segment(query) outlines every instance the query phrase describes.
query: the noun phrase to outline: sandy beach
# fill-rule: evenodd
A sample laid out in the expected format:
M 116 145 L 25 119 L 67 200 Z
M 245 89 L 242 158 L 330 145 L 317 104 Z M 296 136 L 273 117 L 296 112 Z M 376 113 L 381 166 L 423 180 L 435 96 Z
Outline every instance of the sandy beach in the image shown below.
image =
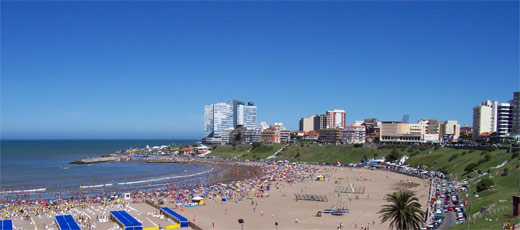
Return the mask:
M 362 169 L 360 174 L 360 168 L 341 168 L 320 166 L 325 176 L 325 181 L 307 180 L 303 183 L 283 184 L 278 188 L 272 188 L 269 192 L 269 197 L 248 199 L 240 202 L 222 202 L 213 200 L 207 201 L 205 206 L 186 208 L 181 213 L 192 221 L 196 213 L 195 223 L 204 229 L 213 229 L 213 221 L 216 229 L 241 229 L 238 219 L 242 218 L 244 222 L 244 229 L 276 229 L 275 222 L 278 222 L 278 229 L 337 229 L 338 224 L 343 223 L 344 229 L 359 229 L 363 226 L 369 225 L 369 229 L 388 229 L 388 223 L 381 224 L 377 213 L 386 201 L 382 200 L 386 194 L 397 191 L 407 189 L 415 192 L 425 211 L 428 194 L 428 180 L 403 175 L 387 171 Z M 341 199 L 346 199 L 345 208 L 349 208 L 349 213 L 339 216 L 324 214 L 320 217 L 313 216 L 317 211 L 332 208 L 337 204 L 338 197 L 337 190 L 338 185 L 334 182 L 338 181 L 340 185 L 347 186 L 347 177 L 355 188 L 365 187 L 365 194 L 353 194 L 346 198 L 347 194 L 343 193 Z M 295 193 L 327 195 L 328 202 L 324 202 L 295 200 Z M 412 181 L 417 185 L 410 188 L 406 180 Z
M 367 226 L 371 229 L 388 229 L 388 223 L 381 224 L 377 213 L 385 202 L 384 198 L 386 194 L 403 190 L 415 191 L 425 211 L 428 197 L 428 180 L 404 175 L 389 171 L 360 168 L 289 164 L 277 165 L 260 165 L 265 173 L 262 178 L 251 178 L 232 183 L 197 187 L 190 190 L 166 191 L 169 195 L 164 195 L 162 191 L 133 195 L 133 199 L 123 202 L 115 200 L 104 203 L 87 203 L 65 201 L 58 210 L 48 210 L 42 215 L 35 215 L 34 206 L 22 205 L 31 215 L 27 220 L 19 214 L 14 215 L 11 207 L 10 219 L 14 220 L 14 227 L 22 229 L 57 229 L 53 217 L 58 214 L 71 214 L 84 229 L 117 229 L 116 224 L 105 217 L 109 216 L 108 212 L 114 210 L 124 210 L 144 224 L 144 228 L 161 228 L 176 223 L 159 214 L 159 210 L 144 202 L 145 199 L 154 202 L 163 201 L 162 207 L 168 207 L 189 219 L 193 223 L 203 229 L 241 229 L 238 219 L 244 219 L 243 229 L 337 229 L 341 223 L 344 229 L 360 229 Z M 191 202 L 192 196 L 202 196 L 205 200 L 204 205 L 193 207 L 180 207 L 179 197 L 184 198 L 183 202 Z M 326 196 L 327 202 L 296 200 L 295 194 L 304 194 Z M 318 217 L 314 216 L 317 212 L 336 207 L 346 208 L 350 211 L 340 216 L 323 213 Z M 315 181 L 317 175 L 324 175 L 324 181 Z M 348 183 L 351 182 L 357 193 L 352 193 Z M 338 198 L 338 190 L 342 191 Z M 224 203 L 223 196 L 228 199 Z

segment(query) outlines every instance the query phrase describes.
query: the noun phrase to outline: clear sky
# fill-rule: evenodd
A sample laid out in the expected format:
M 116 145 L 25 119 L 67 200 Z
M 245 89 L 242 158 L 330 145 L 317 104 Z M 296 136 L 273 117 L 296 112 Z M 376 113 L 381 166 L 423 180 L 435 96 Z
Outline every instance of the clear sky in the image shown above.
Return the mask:
M 259 121 L 282 122 L 290 129 L 297 129 L 299 118 L 336 108 L 347 110 L 347 123 L 371 117 L 381 120 L 400 120 L 403 114 L 409 114 L 411 122 L 423 118 L 458 120 L 462 124 L 472 124 L 472 107 L 487 99 L 505 102 L 513 97 L 513 92 L 519 90 L 519 1 L 499 2 L 484 1 L 396 2 L 91 2 L 9 2 L 1 1 L 1 133 L 3 139 L 148 138 L 201 138 L 203 134 L 203 105 L 236 99 L 256 102 Z

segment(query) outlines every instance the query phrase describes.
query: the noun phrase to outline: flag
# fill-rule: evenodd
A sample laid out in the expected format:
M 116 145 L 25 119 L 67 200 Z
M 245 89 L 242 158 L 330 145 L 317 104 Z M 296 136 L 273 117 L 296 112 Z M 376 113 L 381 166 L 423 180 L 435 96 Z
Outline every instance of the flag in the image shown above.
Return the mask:
M 349 185 L 353 193 L 355 192 L 355 190 L 353 186 L 349 180 Z

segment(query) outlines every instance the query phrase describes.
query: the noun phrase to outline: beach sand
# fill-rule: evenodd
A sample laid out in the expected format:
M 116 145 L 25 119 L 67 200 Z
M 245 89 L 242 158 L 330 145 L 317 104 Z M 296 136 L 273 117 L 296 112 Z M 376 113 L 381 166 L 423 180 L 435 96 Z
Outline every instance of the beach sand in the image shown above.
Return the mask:
M 246 199 L 237 203 L 230 201 L 226 202 L 207 200 L 205 206 L 186 208 L 180 213 L 192 221 L 196 214 L 195 223 L 204 229 L 213 229 L 213 221 L 216 229 L 240 229 L 241 225 L 237 222 L 240 218 L 244 220 L 244 229 L 276 229 L 275 222 L 278 222 L 278 229 L 337 229 L 338 224 L 343 223 L 344 229 L 360 229 L 361 225 L 365 226 L 369 225 L 369 229 L 388 229 L 389 223 L 381 224 L 377 213 L 386 202 L 384 198 L 386 194 L 403 190 L 407 190 L 415 192 L 424 210 L 426 209 L 428 193 L 428 180 L 421 179 L 392 172 L 376 170 L 362 169 L 360 174 L 360 168 L 342 168 L 322 166 L 326 177 L 325 181 L 310 181 L 282 186 L 278 189 L 272 187 L 267 198 L 252 198 L 256 205 L 251 205 L 251 199 Z M 336 180 L 343 186 L 348 186 L 347 177 L 356 189 L 360 187 L 365 187 L 365 194 L 353 194 L 346 199 L 347 194 L 343 193 L 341 198 L 346 200 L 345 207 L 351 210 L 342 216 L 336 216 L 322 213 L 321 217 L 312 216 L 318 211 L 334 207 L 337 203 L 338 197 Z M 329 202 L 305 201 L 295 201 L 295 193 L 326 195 Z M 406 180 L 412 180 L 416 185 L 409 187 Z M 299 223 L 294 223 L 297 218 Z
M 206 198 L 205 205 L 196 207 L 186 207 L 182 209 L 166 199 L 164 204 L 187 218 L 203 229 L 213 229 L 213 222 L 215 229 L 241 229 L 238 219 L 244 219 L 244 229 L 337 229 L 338 225 L 342 222 L 344 229 L 359 229 L 363 226 L 369 225 L 369 229 L 388 229 L 388 223 L 380 223 L 378 212 L 386 202 L 384 198 L 386 194 L 403 190 L 414 191 L 425 211 L 426 207 L 428 192 L 428 180 L 408 176 L 388 171 L 341 167 L 323 166 L 311 166 L 320 168 L 321 172 L 317 173 L 326 176 L 324 181 L 307 180 L 290 184 L 280 182 L 278 188 L 272 184 L 268 197 L 245 199 L 236 202 L 232 200 L 224 202 Z M 163 227 L 171 222 L 150 214 L 159 210 L 145 203 L 131 203 L 126 208 L 130 214 L 143 222 L 145 229 L 159 225 Z M 73 213 L 83 212 L 91 216 L 90 223 L 95 224 L 98 229 L 114 229 L 115 225 L 112 221 L 101 223 L 94 216 L 107 214 L 108 210 L 123 210 L 122 204 L 112 204 L 108 207 L 96 204 L 96 206 L 87 208 L 75 207 Z M 338 186 L 347 187 L 349 180 L 355 188 L 365 188 L 364 194 L 353 194 L 341 193 L 340 200 L 344 201 L 344 208 L 348 208 L 350 212 L 340 216 L 322 213 L 322 217 L 316 217 L 312 215 L 322 210 L 333 208 L 339 204 L 337 192 Z M 328 202 L 295 200 L 295 193 L 306 194 L 324 195 L 328 198 Z M 45 226 L 53 226 L 53 216 L 34 217 L 37 228 L 45 230 Z M 18 219 L 14 221 L 14 225 L 23 229 L 36 229 L 30 221 Z M 412 187 L 408 180 L 415 182 Z M 274 225 L 278 222 L 278 228 Z

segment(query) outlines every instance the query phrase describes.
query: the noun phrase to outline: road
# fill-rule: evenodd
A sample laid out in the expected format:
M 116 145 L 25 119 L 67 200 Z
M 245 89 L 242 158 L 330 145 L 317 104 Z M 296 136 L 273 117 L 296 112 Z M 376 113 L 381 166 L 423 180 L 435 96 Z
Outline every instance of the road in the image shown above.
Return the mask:
M 445 217 L 443 224 L 437 229 L 439 230 L 443 230 L 447 229 L 456 223 L 456 212 L 454 211 L 449 211 L 446 213 L 444 213 Z M 454 206 L 454 205 L 450 199 L 450 202 L 448 206 Z

